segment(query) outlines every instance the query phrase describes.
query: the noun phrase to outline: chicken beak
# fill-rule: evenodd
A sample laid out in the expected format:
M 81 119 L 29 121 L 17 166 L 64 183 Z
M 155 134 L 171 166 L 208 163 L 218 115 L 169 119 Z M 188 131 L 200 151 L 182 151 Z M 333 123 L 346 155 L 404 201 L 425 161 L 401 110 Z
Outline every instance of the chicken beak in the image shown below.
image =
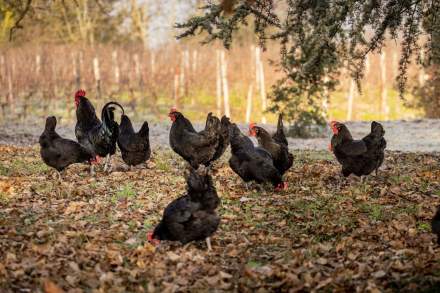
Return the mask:
M 167 115 L 170 117 L 171 121 L 173 121 L 173 123 L 176 119 L 173 113 L 171 112 Z

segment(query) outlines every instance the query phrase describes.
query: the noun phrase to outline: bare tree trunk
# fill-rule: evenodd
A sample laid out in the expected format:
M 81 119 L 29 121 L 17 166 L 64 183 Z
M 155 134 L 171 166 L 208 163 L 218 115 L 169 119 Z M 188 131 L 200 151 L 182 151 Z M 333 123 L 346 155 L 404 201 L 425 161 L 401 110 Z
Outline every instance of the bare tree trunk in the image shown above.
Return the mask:
M 398 53 L 397 52 L 398 48 L 396 45 L 394 49 L 393 48 L 392 61 L 393 79 L 395 80 L 397 77 L 399 73 L 398 71 L 399 67 Z
M 179 84 L 180 90 L 179 88 L 180 94 L 180 96 L 183 97 L 185 96 L 185 81 L 186 77 L 185 66 L 185 55 L 183 52 L 181 56 L 180 69 L 180 73 L 179 78 L 180 76 Z
M 365 76 L 367 76 L 370 72 L 370 59 L 369 54 L 367 54 L 365 60 Z
M 75 81 L 76 87 L 78 90 L 81 86 L 81 71 L 82 59 L 83 55 L 81 51 L 77 54 L 75 61 Z
M 3 82 L 6 77 L 7 80 L 7 72 L 6 68 L 5 59 L 4 55 L 1 55 L 0 58 L 0 78 L 2 82 Z M 0 104 L 2 112 L 0 119 L 2 122 L 5 118 L 6 114 L 6 108 L 8 103 L 7 100 L 7 96 L 5 100 L 1 99 L 1 96 L 0 98 Z
M 114 50 L 112 53 L 112 61 L 114 77 L 114 81 L 118 88 L 119 90 L 120 84 L 120 71 L 118 59 L 118 54 L 117 50 Z
M 189 88 L 190 70 L 189 72 L 190 66 L 190 55 L 188 50 L 186 49 L 183 53 L 182 57 L 183 67 L 183 72 L 185 72 L 185 77 L 186 77 L 183 84 L 184 91 L 184 95 L 187 96 L 188 96 L 189 92 Z M 194 105 L 195 103 L 194 97 L 192 94 L 191 99 L 191 105 Z
M 154 76 L 156 69 L 156 59 L 155 55 L 153 51 L 149 51 L 151 52 L 150 55 L 151 53 L 150 60 L 151 72 L 153 76 Z
M 262 117 L 261 122 L 265 124 L 267 122 L 266 118 L 265 113 L 267 109 L 267 101 L 265 87 L 265 83 L 264 70 L 263 63 L 261 57 L 261 48 L 257 46 L 256 49 L 256 67 L 258 72 L 257 77 L 258 75 L 257 81 L 259 84 L 260 93 L 262 108 Z
M 173 93 L 174 99 L 174 107 L 178 108 L 179 106 L 179 74 L 177 69 L 176 72 L 174 76 L 174 89 Z
M 37 76 L 38 77 L 40 75 L 41 71 L 41 55 L 37 53 L 36 57 L 35 58 L 35 65 L 36 63 L 35 69 L 35 73 Z
M 11 112 L 15 114 L 14 95 L 12 78 L 14 66 L 12 61 L 8 67 L 8 74 L 7 72 L 8 78 L 7 76 L 8 82 L 8 90 L 7 101 L 11 110 Z
M 329 93 L 328 88 L 325 84 L 324 89 L 324 95 L 322 103 L 323 108 L 324 112 L 324 118 L 327 119 L 328 119 L 329 115 Z M 324 77 L 324 83 L 327 84 L 325 83 L 329 82 L 329 78 L 327 74 Z
M 139 87 L 139 88 L 142 92 L 142 83 L 141 70 L 140 65 L 139 56 L 137 53 L 133 55 L 134 67 L 135 73 L 135 77 L 138 83 Z
M 423 48 L 420 53 L 420 57 L 422 65 L 419 70 L 418 79 L 419 84 L 422 88 L 425 84 L 426 80 L 426 76 L 424 68 L 424 64 L 425 60 Z
M 220 53 L 221 59 L 221 63 L 220 61 L 221 66 L 222 84 L 223 86 L 224 112 L 227 117 L 231 117 L 230 114 L 229 95 L 228 85 L 227 76 L 227 63 L 224 50 L 221 50 L 221 55 Z
M 38 52 L 35 57 L 35 78 L 33 79 L 32 90 L 34 90 L 38 92 L 40 92 L 40 87 L 38 86 L 40 78 L 41 70 L 41 56 Z
M 355 82 L 352 78 L 350 85 L 348 94 L 347 99 L 348 100 L 347 115 L 346 119 L 347 121 L 351 121 L 353 118 L 353 109 L 355 90 Z
M 386 82 L 386 54 L 383 50 L 380 55 L 380 61 L 381 81 L 381 111 L 382 117 L 385 121 L 389 119 L 389 113 L 388 100 Z
M 222 89 L 221 72 L 221 68 L 220 63 L 221 65 L 220 51 L 218 50 L 216 50 L 216 110 L 217 116 L 221 116 L 222 112 L 221 111 L 221 107 Z
M 99 99 L 101 98 L 101 79 L 100 74 L 99 61 L 97 57 L 94 57 L 93 60 L 94 77 L 96 82 L 96 87 L 98 100 Z
M 193 54 L 192 59 L 192 70 L 193 74 L 197 71 L 198 65 L 198 51 L 196 50 L 194 50 L 192 56 Z
M 253 92 L 253 83 L 251 83 L 248 88 L 247 96 L 246 111 L 246 123 L 250 123 L 251 114 L 252 110 L 252 106 Z

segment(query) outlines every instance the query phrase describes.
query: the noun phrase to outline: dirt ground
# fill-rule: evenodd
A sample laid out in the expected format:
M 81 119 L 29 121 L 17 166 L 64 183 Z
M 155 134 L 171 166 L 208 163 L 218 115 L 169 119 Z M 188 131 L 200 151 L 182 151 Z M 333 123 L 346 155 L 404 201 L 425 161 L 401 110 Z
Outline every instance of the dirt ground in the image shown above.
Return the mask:
M 440 150 L 440 120 L 435 120 L 423 119 L 425 120 L 407 121 L 398 121 L 382 122 L 386 131 L 387 149 L 390 150 L 410 152 L 436 152 Z M 33 123 L 19 124 L 6 124 L 0 125 L 0 144 L 10 144 L 24 146 L 29 146 L 38 142 L 38 138 L 44 127 L 44 120 Z M 326 150 L 332 133 L 328 130 L 328 137 L 308 139 L 297 139 L 289 138 L 289 148 L 295 149 Z M 166 121 L 162 123 L 151 123 L 150 128 L 150 140 L 153 147 L 160 146 L 167 146 L 170 123 Z M 370 126 L 370 122 L 349 122 L 347 125 L 355 138 L 361 138 L 369 132 Z M 58 133 L 63 136 L 74 138 L 74 125 L 67 125 L 60 122 L 57 128 Z M 267 129 L 276 129 L 271 125 L 267 125 Z M 135 127 L 140 127 L 141 123 L 135 123 Z M 203 125 L 199 124 L 195 126 L 200 129 Z M 247 127 L 242 124 L 243 131 Z
M 438 155 L 414 153 L 388 152 L 378 177 L 372 176 L 364 183 L 355 178 L 343 179 L 340 175 L 340 167 L 328 151 L 295 151 L 295 164 L 284 176 L 290 187 L 281 193 L 274 192 L 270 186 L 248 190 L 227 165 L 228 153 L 217 164 L 212 176 L 222 202 L 219 210 L 221 225 L 212 238 L 213 251 L 208 252 L 204 242 L 185 244 L 163 242 L 156 248 L 146 241 L 146 235 L 159 221 L 165 205 L 185 192 L 182 160 L 167 148 L 155 149 L 147 168 L 126 171 L 118 154 L 114 157 L 115 169 L 110 175 L 98 170 L 96 177 L 89 177 L 88 166 L 79 164 L 69 167 L 61 183 L 54 174 L 40 159 L 38 147 L 0 146 L 0 292 L 74 293 L 91 292 L 281 292 L 438 292 L 440 285 L 440 249 L 430 228 L 430 221 L 440 200 L 440 171 Z
M 118 153 L 114 157 L 114 171 L 108 175 L 98 168 L 96 177 L 90 177 L 87 165 L 78 164 L 68 168 L 61 182 L 41 160 L 37 143 L 44 122 L 0 126 L 0 292 L 74 293 L 129 292 L 358 292 L 440 292 L 440 247 L 431 231 L 430 222 L 440 202 L 440 156 L 437 152 L 440 122 L 435 119 L 407 122 L 384 122 L 389 150 L 378 176 L 370 176 L 364 183 L 353 177 L 345 179 L 340 176 L 340 167 L 331 153 L 326 150 L 329 138 L 309 139 L 289 139 L 290 146 L 294 151 L 294 166 L 284 175 L 289 189 L 278 194 L 269 186 L 247 189 L 227 164 L 229 150 L 213 170 L 213 179 L 222 203 L 218 211 L 221 217 L 221 225 L 212 238 L 213 251 L 208 252 L 204 241 L 184 245 L 163 241 L 157 248 L 146 241 L 146 235 L 158 223 L 167 204 L 185 192 L 183 160 L 168 148 L 169 123 L 151 125 L 152 158 L 148 165 L 128 172 Z M 368 133 L 369 123 L 348 123 L 356 138 Z M 61 135 L 74 138 L 73 126 L 60 124 L 57 130 Z

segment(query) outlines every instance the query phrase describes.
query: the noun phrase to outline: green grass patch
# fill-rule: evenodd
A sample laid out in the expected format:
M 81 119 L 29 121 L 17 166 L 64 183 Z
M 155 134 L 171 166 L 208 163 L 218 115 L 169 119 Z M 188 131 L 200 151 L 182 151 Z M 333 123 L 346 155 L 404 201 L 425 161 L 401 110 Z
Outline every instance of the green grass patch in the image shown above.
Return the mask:
M 128 183 L 126 184 L 112 196 L 111 201 L 114 204 L 121 200 L 126 199 L 130 199 L 135 198 L 137 194 L 133 187 L 133 185 L 132 183 Z
M 369 203 L 363 203 L 362 205 L 361 203 L 360 209 L 362 212 L 368 214 L 369 218 L 372 220 L 377 221 L 381 221 L 385 219 L 384 207 L 383 206 L 379 204 Z

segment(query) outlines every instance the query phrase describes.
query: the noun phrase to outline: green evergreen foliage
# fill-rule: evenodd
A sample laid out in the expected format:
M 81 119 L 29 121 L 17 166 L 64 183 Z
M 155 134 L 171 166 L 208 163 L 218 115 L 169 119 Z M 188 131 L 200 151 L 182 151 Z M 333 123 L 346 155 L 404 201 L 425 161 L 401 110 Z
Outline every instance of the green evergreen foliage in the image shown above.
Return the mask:
M 440 33 L 440 1 L 422 0 L 343 0 L 290 0 L 276 1 L 268 0 L 242 1 L 228 1 L 228 12 L 224 11 L 222 3 L 209 2 L 202 9 L 202 15 L 192 17 L 185 23 L 177 24 L 177 27 L 183 30 L 179 38 L 192 36 L 202 32 L 206 33 L 205 43 L 220 39 L 228 49 L 233 42 L 235 32 L 252 22 L 255 29 L 255 33 L 263 47 L 269 39 L 281 43 L 281 60 L 278 65 L 285 75 L 274 87 L 271 97 L 275 103 L 271 110 L 286 112 L 287 118 L 301 124 L 306 121 L 317 124 L 324 123 L 323 101 L 336 86 L 341 67 L 345 64 L 353 78 L 359 83 L 363 76 L 365 56 L 372 51 L 380 51 L 388 37 L 402 43 L 402 49 L 399 69 L 400 73 L 397 81 L 402 97 L 406 86 L 407 70 L 411 57 L 421 51 L 418 41 L 423 37 L 428 39 L 424 48 L 426 55 L 431 57 L 440 56 L 440 42 L 434 42 L 432 36 Z

